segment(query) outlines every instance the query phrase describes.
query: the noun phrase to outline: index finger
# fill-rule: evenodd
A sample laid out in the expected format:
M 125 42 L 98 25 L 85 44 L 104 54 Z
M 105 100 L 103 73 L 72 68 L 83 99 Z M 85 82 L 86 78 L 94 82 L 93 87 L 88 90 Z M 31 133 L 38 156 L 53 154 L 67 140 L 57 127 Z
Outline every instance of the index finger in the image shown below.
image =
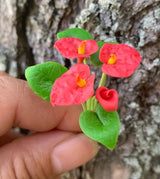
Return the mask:
M 37 131 L 47 131 L 56 128 L 63 130 L 74 131 L 80 131 L 79 122 L 79 116 L 82 111 L 81 106 L 77 105 L 71 106 L 59 106 L 53 107 L 49 102 L 45 101 L 33 92 L 25 81 L 14 78 L 4 74 L 0 74 L 0 109 L 1 113 L 0 118 L 0 135 L 2 135 L 9 130 L 12 126 L 16 126 L 27 129 Z

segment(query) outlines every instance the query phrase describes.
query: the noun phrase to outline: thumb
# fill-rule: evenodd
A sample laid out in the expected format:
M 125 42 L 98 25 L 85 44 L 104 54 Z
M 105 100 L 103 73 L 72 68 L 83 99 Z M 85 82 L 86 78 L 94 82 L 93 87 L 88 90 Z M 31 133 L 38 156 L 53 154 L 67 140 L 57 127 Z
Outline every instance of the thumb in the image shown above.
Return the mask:
M 1 178 L 15 178 L 19 179 L 24 178 L 34 178 L 43 179 L 47 178 L 48 179 L 58 177 L 62 173 L 72 169 L 86 162 L 92 158 L 97 152 L 97 144 L 93 141 L 81 133 L 77 134 L 69 132 L 61 131 L 55 130 L 57 131 L 52 131 L 44 133 L 34 134 L 17 139 L 12 142 L 7 144 L 0 148 L 0 169 L 1 173 L 0 174 Z

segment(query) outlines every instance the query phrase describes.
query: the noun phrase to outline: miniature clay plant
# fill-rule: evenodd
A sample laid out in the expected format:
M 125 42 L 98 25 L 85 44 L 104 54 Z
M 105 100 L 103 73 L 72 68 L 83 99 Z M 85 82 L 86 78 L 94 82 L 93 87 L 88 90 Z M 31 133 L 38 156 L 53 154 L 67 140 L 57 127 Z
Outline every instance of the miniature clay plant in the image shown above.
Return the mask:
M 141 61 L 141 55 L 133 48 L 124 44 L 119 44 L 116 42 L 111 42 L 107 43 L 102 41 L 95 42 L 89 32 L 79 28 L 71 28 L 73 29 L 68 29 L 57 34 L 58 39 L 53 46 L 66 58 L 71 60 L 77 58 L 77 64 L 73 65 L 69 70 L 60 64 L 55 62 L 48 62 L 28 67 L 25 72 L 25 75 L 29 85 L 34 92 L 45 100 L 50 101 L 53 106 L 60 105 L 73 105 L 82 104 L 83 110 L 79 119 L 79 123 L 82 130 L 86 135 L 102 144 L 111 150 L 115 148 L 117 142 L 120 126 L 120 120 L 117 112 L 118 104 L 118 92 L 114 89 L 105 88 L 106 75 L 119 78 L 129 77 L 138 67 Z M 94 84 L 95 74 L 91 74 L 89 66 L 87 64 L 87 60 L 90 60 L 93 65 L 97 66 L 102 65 L 102 77 L 97 88 L 94 92 Z

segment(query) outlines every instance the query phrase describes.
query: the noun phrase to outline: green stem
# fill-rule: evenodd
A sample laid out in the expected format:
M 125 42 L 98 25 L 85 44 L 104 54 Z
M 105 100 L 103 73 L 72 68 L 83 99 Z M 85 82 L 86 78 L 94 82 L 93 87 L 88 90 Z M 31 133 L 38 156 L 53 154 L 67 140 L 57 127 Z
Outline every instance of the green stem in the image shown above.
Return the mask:
M 95 110 L 94 109 L 94 95 L 91 100 L 91 111 Z
M 94 111 L 96 110 L 97 102 L 98 102 L 96 98 L 95 97 L 94 95 L 92 98 L 91 96 L 91 98 L 87 100 L 87 110 Z
M 99 87 L 104 86 L 106 81 L 106 74 L 104 73 L 102 73 L 102 75 L 99 85 Z
M 85 103 L 82 103 L 83 112 L 84 111 L 88 110 L 86 108 L 86 107 Z
M 94 95 L 92 98 L 91 106 L 91 110 L 94 111 L 95 111 L 96 107 L 95 109 L 95 103 L 96 99 Z
M 94 110 L 96 110 L 98 102 L 98 101 L 95 97 L 94 102 Z
M 87 101 L 87 110 L 91 110 L 91 104 L 92 98 L 89 98 Z

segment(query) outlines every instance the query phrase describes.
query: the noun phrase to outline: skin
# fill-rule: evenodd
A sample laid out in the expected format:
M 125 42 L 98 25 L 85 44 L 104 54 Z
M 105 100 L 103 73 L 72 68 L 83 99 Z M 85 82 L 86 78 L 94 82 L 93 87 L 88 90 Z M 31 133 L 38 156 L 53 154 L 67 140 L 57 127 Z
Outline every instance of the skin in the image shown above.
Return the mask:
M 97 143 L 82 134 L 78 122 L 79 116 L 82 111 L 82 107 L 78 105 L 70 106 L 59 106 L 53 107 L 50 103 L 45 101 L 35 94 L 34 94 L 25 81 L 13 78 L 6 74 L 7 73 L 0 72 L 0 112 L 1 110 L 0 120 L 0 179 L 51 179 L 59 179 L 61 174 L 69 170 L 76 168 L 89 160 L 95 156 L 97 152 Z M 16 126 L 34 131 L 30 136 L 22 136 L 11 129 Z

